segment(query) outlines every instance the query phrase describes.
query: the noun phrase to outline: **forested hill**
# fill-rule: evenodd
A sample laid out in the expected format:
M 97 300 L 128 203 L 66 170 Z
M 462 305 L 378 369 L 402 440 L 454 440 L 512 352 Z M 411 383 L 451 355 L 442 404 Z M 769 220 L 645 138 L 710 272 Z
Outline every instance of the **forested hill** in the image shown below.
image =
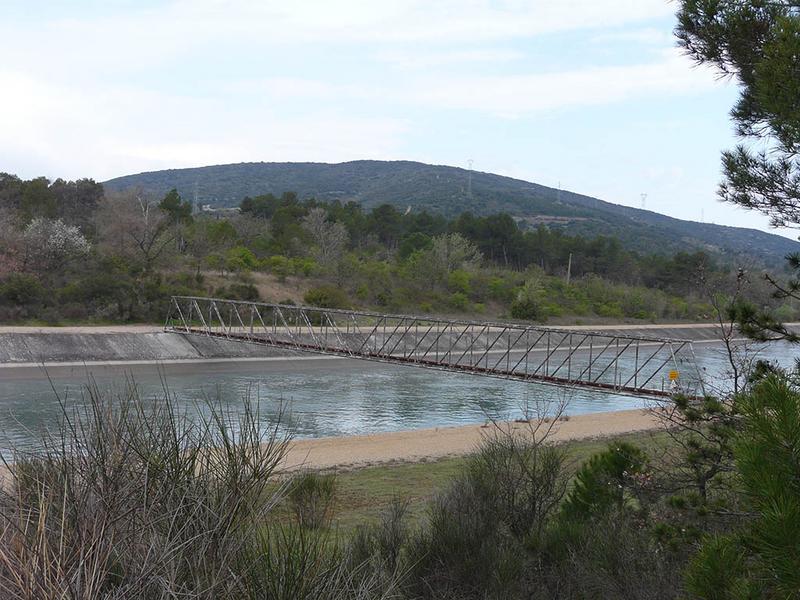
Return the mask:
M 756 259 L 772 266 L 780 264 L 787 253 L 800 251 L 800 243 L 775 235 L 752 229 L 738 228 L 680 220 L 649 211 L 617 205 L 594 198 L 499 175 L 446 166 L 438 166 L 408 161 L 354 161 L 340 164 L 313 163 L 245 163 L 150 172 L 116 178 L 104 183 L 108 190 L 137 188 L 160 195 L 175 187 L 184 198 L 215 206 L 237 206 L 244 197 L 295 191 L 301 198 L 314 197 L 320 200 L 357 201 L 368 208 L 387 203 L 405 209 L 435 211 L 452 217 L 467 210 L 481 216 L 505 211 L 532 225 L 544 223 L 551 227 L 563 228 L 573 234 L 616 236 L 629 248 L 643 252 L 703 249 L 716 253 Z

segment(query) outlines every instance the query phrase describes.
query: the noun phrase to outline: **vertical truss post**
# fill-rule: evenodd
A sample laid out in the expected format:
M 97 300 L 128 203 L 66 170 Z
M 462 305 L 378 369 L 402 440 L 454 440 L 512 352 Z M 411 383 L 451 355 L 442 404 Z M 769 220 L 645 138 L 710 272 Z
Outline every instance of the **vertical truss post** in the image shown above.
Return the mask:
M 545 376 L 549 376 L 549 369 L 550 347 L 550 334 L 548 331 L 547 338 L 547 347 L 546 351 L 547 353 L 545 359 Z M 535 371 L 534 376 L 536 373 Z M 538 367 L 537 370 L 538 372 Z

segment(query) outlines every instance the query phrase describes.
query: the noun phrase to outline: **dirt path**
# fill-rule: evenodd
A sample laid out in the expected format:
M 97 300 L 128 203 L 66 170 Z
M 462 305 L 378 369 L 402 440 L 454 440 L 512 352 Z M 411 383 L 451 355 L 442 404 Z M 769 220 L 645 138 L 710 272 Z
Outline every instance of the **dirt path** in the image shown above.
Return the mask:
M 476 448 L 483 436 L 492 432 L 491 426 L 471 425 L 465 426 L 405 431 L 370 435 L 299 440 L 291 443 L 284 465 L 287 469 L 310 468 L 316 469 L 339 468 L 351 468 L 391 462 L 413 462 L 467 454 Z M 651 429 L 658 427 L 658 420 L 648 410 L 629 410 L 573 416 L 567 421 L 560 421 L 556 424 L 552 437 L 553 441 L 563 441 L 601 437 Z M 514 423 L 513 428 L 523 431 L 526 425 Z

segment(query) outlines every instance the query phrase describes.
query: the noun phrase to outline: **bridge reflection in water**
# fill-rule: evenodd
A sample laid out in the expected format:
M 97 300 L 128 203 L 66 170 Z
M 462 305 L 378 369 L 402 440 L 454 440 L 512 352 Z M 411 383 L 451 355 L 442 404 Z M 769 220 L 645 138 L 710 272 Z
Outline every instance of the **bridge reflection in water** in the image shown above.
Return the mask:
M 590 388 L 605 392 L 638 396 L 668 397 L 678 391 L 696 396 L 703 388 L 691 341 L 685 340 L 621 334 L 617 332 L 587 331 L 491 322 L 481 322 L 240 301 L 213 298 L 174 296 L 164 329 L 174 333 L 209 336 L 294 350 L 540 383 L 560 386 Z

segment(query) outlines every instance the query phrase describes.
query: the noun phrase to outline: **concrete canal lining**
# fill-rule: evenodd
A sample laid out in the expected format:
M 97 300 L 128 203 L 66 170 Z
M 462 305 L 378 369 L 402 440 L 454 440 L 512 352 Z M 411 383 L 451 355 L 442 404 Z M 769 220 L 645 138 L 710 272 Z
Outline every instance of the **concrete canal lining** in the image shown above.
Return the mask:
M 187 336 L 155 330 L 149 331 L 128 331 L 120 330 L 91 332 L 89 326 L 70 330 L 59 328 L 36 328 L 25 332 L 22 327 L 9 332 L 6 328 L 0 328 L 0 365 L 49 364 L 76 362 L 108 362 L 149 361 L 155 363 L 165 361 L 210 359 L 221 358 L 260 358 L 290 355 L 286 352 L 258 345 L 197 336 Z

